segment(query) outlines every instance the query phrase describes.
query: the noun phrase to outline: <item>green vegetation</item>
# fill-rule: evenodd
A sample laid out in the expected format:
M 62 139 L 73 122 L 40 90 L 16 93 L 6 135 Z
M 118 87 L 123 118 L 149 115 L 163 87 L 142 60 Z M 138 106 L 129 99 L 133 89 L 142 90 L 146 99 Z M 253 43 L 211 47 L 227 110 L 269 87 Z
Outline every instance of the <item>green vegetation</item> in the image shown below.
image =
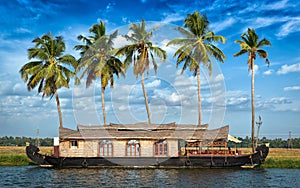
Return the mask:
M 37 138 L 19 137 L 15 137 L 9 136 L 11 137 L 5 136 L 4 137 L 0 137 L 0 146 L 25 146 L 27 142 L 33 145 L 46 146 L 53 146 L 53 138 L 43 138 L 37 139 Z
M 258 140 L 258 143 L 267 143 L 271 144 L 268 146 L 271 148 L 300 148 L 300 138 L 293 138 L 285 140 L 281 138 L 269 139 L 265 138 L 267 137 L 262 137 L 264 138 Z M 250 139 L 247 135 L 245 138 L 238 137 L 238 139 L 242 141 L 241 143 L 237 144 L 230 142 L 229 141 L 228 146 L 234 148 L 234 147 L 243 148 L 248 148 L 252 146 L 251 143 L 251 137 Z
M 265 162 L 262 166 L 264 168 L 300 168 L 300 149 L 284 149 L 274 148 L 270 148 L 270 151 L 268 156 Z
M 33 165 L 34 163 L 26 156 L 25 147 L 11 146 L 0 146 L 0 166 L 20 166 Z M 41 153 L 52 154 L 53 152 L 53 147 L 40 147 Z
M 300 168 L 300 161 L 299 157 L 298 159 L 293 159 L 277 158 L 267 158 L 265 162 L 261 167 L 264 168 Z
M 0 166 L 25 166 L 31 164 L 31 161 L 30 160 L 26 155 L 24 151 L 24 155 L 2 155 L 1 153 L 0 158 Z

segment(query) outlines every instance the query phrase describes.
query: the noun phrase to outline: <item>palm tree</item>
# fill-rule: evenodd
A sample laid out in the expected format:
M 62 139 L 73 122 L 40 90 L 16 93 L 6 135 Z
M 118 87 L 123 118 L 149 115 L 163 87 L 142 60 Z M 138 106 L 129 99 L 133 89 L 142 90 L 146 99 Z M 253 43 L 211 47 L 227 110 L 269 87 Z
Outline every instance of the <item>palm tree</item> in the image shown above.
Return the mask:
M 59 36 L 53 38 L 51 33 L 37 38 L 32 41 L 36 45 L 32 48 L 28 48 L 28 58 L 36 60 L 27 63 L 20 69 L 20 73 L 24 82 L 27 82 L 27 88 L 29 92 L 38 85 L 38 93 L 43 93 L 42 97 L 46 96 L 52 98 L 55 94 L 60 124 L 60 128 L 63 128 L 62 115 L 59 98 L 57 90 L 63 87 L 69 88 L 69 82 L 71 77 L 75 76 L 75 72 L 70 69 L 71 68 L 75 69 L 77 65 L 76 59 L 71 55 L 63 55 L 66 49 L 65 43 L 63 41 L 63 37 Z
M 173 45 L 180 46 L 174 54 L 175 58 L 177 55 L 177 61 L 176 66 L 178 67 L 183 62 L 182 73 L 189 67 L 189 70 L 194 74 L 192 75 L 197 76 L 198 92 L 198 125 L 201 125 L 202 121 L 201 95 L 200 90 L 201 85 L 200 74 L 200 65 L 201 63 L 208 67 L 210 74 L 212 69 L 212 58 L 217 60 L 223 63 L 226 58 L 222 51 L 213 44 L 216 42 L 220 42 L 225 43 L 226 40 L 223 36 L 215 35 L 214 32 L 208 30 L 209 22 L 205 14 L 202 16 L 197 11 L 192 14 L 188 14 L 184 21 L 184 27 L 177 27 L 176 29 L 187 38 L 177 38 L 170 41 L 167 45 Z M 187 28 L 188 30 L 184 29 Z
M 126 45 L 118 49 L 115 54 L 119 56 L 125 56 L 124 64 L 126 68 L 133 62 L 133 73 L 137 79 L 140 74 L 142 87 L 145 103 L 147 114 L 148 119 L 148 123 L 151 124 L 151 118 L 150 113 L 147 96 L 145 88 L 144 79 L 144 74 L 146 70 L 148 75 L 150 67 L 150 58 L 151 56 L 151 61 L 153 65 L 155 74 L 158 66 L 154 57 L 154 55 L 164 62 L 166 59 L 166 52 L 162 49 L 158 47 L 154 46 L 150 40 L 153 33 L 157 28 L 152 28 L 148 33 L 146 30 L 146 25 L 144 19 L 142 19 L 142 23 L 136 23 L 138 24 L 133 23 L 129 26 L 129 30 L 133 31 L 131 35 L 125 35 L 125 38 L 133 44 Z
M 271 43 L 266 39 L 259 40 L 259 38 L 254 29 L 252 29 L 248 28 L 247 34 L 246 32 L 241 35 L 242 40 L 235 40 L 235 42 L 240 44 L 241 49 L 242 50 L 233 55 L 236 57 L 246 53 L 248 53 L 248 58 L 247 62 L 249 67 L 248 71 L 252 70 L 251 71 L 252 76 L 251 79 L 251 96 L 252 116 L 252 129 L 251 133 L 252 141 L 252 152 L 254 152 L 254 141 L 255 115 L 254 94 L 254 74 L 255 76 L 254 69 L 254 61 L 256 58 L 256 54 L 257 54 L 262 58 L 264 58 L 266 62 L 269 66 L 269 61 L 267 57 L 268 55 L 266 51 L 261 49 L 260 48 L 264 46 L 271 46 Z
M 77 45 L 74 47 L 76 50 L 80 50 L 81 58 L 79 59 L 79 63 L 77 71 L 78 73 L 82 68 L 83 70 L 82 74 L 80 78 L 82 79 L 85 74 L 87 74 L 86 87 L 89 87 L 91 83 L 95 80 L 99 78 L 101 79 L 101 88 L 102 108 L 104 125 L 108 124 L 107 123 L 106 118 L 105 104 L 104 95 L 106 86 L 110 83 L 110 85 L 113 89 L 114 83 L 114 73 L 118 78 L 120 74 L 124 76 L 122 62 L 117 58 L 112 55 L 113 45 L 113 40 L 117 35 L 117 31 L 110 35 L 105 35 L 105 26 L 103 21 L 101 21 L 100 24 L 95 24 L 90 28 L 89 32 L 94 35 L 88 37 L 88 38 L 81 35 L 78 36 L 78 40 L 80 40 L 85 43 L 82 45 Z M 77 84 L 79 84 L 79 80 L 77 80 Z

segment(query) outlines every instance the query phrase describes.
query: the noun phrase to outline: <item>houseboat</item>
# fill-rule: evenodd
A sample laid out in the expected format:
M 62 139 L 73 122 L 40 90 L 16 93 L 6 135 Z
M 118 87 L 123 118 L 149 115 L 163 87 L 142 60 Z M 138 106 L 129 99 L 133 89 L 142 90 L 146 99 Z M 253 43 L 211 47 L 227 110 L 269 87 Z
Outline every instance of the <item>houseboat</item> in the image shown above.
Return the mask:
M 210 131 L 207 124 L 201 126 L 177 124 L 176 123 L 162 124 L 135 123 L 137 124 L 112 124 L 101 126 L 88 126 L 78 125 L 76 130 L 65 128 L 59 128 L 59 137 L 54 140 L 54 155 L 41 154 L 38 147 L 31 145 L 26 147 L 27 156 L 33 161 L 43 167 L 123 167 L 146 168 L 221 168 L 232 167 L 255 166 L 263 163 L 268 154 L 269 148 L 264 145 L 258 146 L 255 153 L 244 154 L 239 151 L 227 147 L 229 127 L 228 125 Z

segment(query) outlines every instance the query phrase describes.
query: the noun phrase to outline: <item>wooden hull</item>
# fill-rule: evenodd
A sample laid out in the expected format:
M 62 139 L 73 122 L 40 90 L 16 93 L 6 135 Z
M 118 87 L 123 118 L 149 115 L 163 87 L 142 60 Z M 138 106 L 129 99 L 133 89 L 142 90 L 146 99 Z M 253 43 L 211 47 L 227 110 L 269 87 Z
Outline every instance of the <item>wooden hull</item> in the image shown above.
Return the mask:
M 205 155 L 197 156 L 165 157 L 58 157 L 43 155 L 38 153 L 39 149 L 34 146 L 28 146 L 26 149 L 27 156 L 33 161 L 41 166 L 50 167 L 105 167 L 140 168 L 206 168 L 226 168 L 231 167 L 254 166 L 259 165 L 263 163 L 269 152 L 269 148 L 263 145 L 258 147 L 255 153 L 251 154 L 232 156 L 234 155 Z

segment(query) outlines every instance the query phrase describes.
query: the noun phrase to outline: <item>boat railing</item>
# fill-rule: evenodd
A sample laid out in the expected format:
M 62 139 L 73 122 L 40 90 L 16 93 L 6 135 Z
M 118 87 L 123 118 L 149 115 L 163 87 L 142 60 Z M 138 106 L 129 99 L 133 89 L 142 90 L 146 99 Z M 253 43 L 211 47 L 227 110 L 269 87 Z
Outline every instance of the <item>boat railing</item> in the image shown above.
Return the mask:
M 233 150 L 225 148 L 208 148 L 204 149 L 199 147 L 182 147 L 181 150 L 180 155 L 182 156 L 186 156 L 186 155 L 190 156 L 194 156 L 211 155 L 240 155 L 242 154 L 240 150 Z

